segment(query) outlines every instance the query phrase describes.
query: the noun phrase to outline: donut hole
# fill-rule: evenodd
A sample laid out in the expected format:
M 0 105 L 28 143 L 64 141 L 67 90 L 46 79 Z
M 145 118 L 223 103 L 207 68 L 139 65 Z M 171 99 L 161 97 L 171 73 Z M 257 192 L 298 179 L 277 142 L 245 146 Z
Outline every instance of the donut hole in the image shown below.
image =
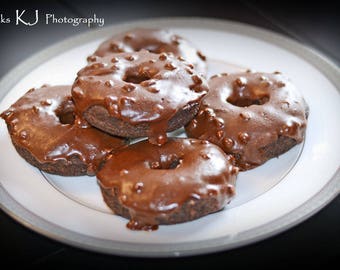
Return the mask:
M 139 84 L 143 82 L 151 79 L 152 78 L 148 76 L 143 74 L 144 75 L 134 74 L 128 74 L 123 77 L 123 81 L 130 83 L 137 84 Z
M 257 99 L 244 98 L 244 97 L 236 99 L 234 99 L 229 97 L 227 100 L 228 103 L 230 103 L 235 106 L 242 107 L 248 107 L 252 105 L 262 105 L 268 102 L 269 100 L 269 96 L 265 96 Z
M 61 124 L 68 124 L 72 125 L 73 124 L 75 120 L 74 107 L 72 100 L 66 100 L 66 101 L 60 104 L 55 111 L 54 110 L 56 116 Z
M 150 169 L 151 169 L 170 170 L 178 168 L 182 163 L 183 159 L 178 157 L 177 155 L 161 155 L 159 160 L 149 161 L 149 165 Z
M 122 80 L 126 82 L 136 84 L 140 84 L 143 82 L 151 79 L 159 72 L 158 69 L 152 68 L 154 67 L 144 66 L 139 66 L 141 67 L 132 68 L 128 69 L 123 76 Z
M 69 125 L 73 124 L 75 120 L 75 116 L 73 112 L 61 112 L 60 114 L 56 114 L 56 115 L 58 118 L 60 123 L 63 124 L 69 124 Z
M 136 48 L 136 51 L 146 50 L 152 53 L 156 53 L 156 54 L 160 53 L 161 49 L 160 51 L 160 46 L 151 44 L 150 45 L 146 45 L 140 46 Z
M 248 90 L 250 89 L 234 89 L 232 93 L 226 100 L 226 102 L 238 107 L 248 107 L 252 105 L 263 105 L 269 101 L 270 97 L 270 96 L 267 91 L 264 91 L 260 89 L 252 89 L 253 91 Z
M 154 42 L 156 41 L 149 43 L 148 42 L 140 44 L 139 45 L 134 47 L 134 50 L 137 51 L 141 51 L 146 50 L 152 53 L 159 54 L 165 52 L 171 52 L 171 47 L 164 43 Z

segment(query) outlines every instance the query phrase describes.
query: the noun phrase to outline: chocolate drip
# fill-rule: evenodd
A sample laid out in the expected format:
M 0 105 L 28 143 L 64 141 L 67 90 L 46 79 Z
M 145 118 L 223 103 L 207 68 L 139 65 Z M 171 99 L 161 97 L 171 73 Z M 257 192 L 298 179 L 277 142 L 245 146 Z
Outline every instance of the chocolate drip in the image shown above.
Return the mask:
M 144 51 L 129 53 L 122 53 L 99 58 L 78 72 L 78 76 L 72 88 L 72 95 L 79 113 L 82 116 L 91 106 L 98 105 L 104 107 L 109 113 L 112 118 L 117 118 L 132 125 L 136 125 L 142 123 L 149 123 L 150 127 L 149 134 L 144 134 L 150 138 L 150 142 L 154 144 L 161 145 L 166 142 L 166 134 L 168 122 L 178 111 L 183 109 L 186 105 L 199 102 L 206 93 L 208 89 L 206 81 L 193 70 L 193 76 L 182 71 L 190 66 L 187 62 L 178 60 L 172 56 L 167 55 L 167 61 L 159 60 L 161 55 Z

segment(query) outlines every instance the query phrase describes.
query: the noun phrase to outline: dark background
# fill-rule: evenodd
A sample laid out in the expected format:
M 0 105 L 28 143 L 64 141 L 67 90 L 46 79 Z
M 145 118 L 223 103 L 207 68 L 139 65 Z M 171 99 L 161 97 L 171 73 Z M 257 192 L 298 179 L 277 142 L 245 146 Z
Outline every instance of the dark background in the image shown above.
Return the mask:
M 85 251 L 56 242 L 29 230 L 9 217 L 5 212 L 0 212 L 0 256 L 2 263 L 8 262 L 12 265 L 22 264 L 24 268 L 32 267 L 57 268 L 64 266 L 75 268 L 105 268 L 128 269 L 137 267 L 147 267 L 176 268 L 182 266 L 191 268 L 200 266 L 209 267 L 217 264 L 221 267 L 228 268 L 236 266 L 245 267 L 278 268 L 292 266 L 320 266 L 328 268 L 332 263 L 338 269 L 340 254 L 340 195 L 326 207 L 303 223 L 281 234 L 248 246 L 228 251 L 206 255 L 174 259 L 147 259 L 111 256 Z M 80 1 L 53 0 L 55 1 L 32 1 L 28 2 L 8 1 L 1 4 L 0 13 L 14 17 L 15 9 L 37 10 L 42 13 L 53 13 L 58 17 L 92 17 L 95 12 L 98 17 L 105 17 L 105 25 L 145 18 L 172 16 L 197 16 L 219 18 L 242 22 L 265 28 L 285 35 L 317 50 L 339 65 L 340 61 L 340 11 L 334 1 L 319 1 L 315 3 L 304 1 L 221 1 L 208 0 L 204 1 L 150 1 Z M 4 76 L 8 71 L 33 54 L 55 43 L 79 33 L 92 30 L 83 25 L 76 27 L 66 24 L 47 25 L 40 23 L 32 27 L 16 26 L 12 24 L 0 24 L 0 77 Z

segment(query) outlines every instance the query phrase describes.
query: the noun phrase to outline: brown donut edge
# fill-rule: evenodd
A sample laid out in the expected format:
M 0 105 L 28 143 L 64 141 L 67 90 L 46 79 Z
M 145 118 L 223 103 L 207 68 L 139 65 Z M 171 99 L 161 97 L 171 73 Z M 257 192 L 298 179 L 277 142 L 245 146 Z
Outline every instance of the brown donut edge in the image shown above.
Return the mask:
M 290 137 L 284 136 L 279 136 L 277 140 L 274 142 L 263 147 L 258 149 L 264 159 L 264 162 L 260 164 L 250 164 L 247 168 L 246 170 L 252 169 L 257 167 L 263 164 L 269 160 L 273 158 L 276 158 L 281 155 L 287 152 L 292 148 L 298 144 L 301 143 L 296 140 Z M 308 119 L 310 111 L 310 109 L 307 103 L 303 99 L 303 104 L 305 112 L 305 116 L 307 120 Z M 241 160 L 241 156 L 237 154 L 231 154 L 235 157 L 236 164 L 243 164 Z M 303 137 L 305 137 L 305 134 L 306 130 L 304 130 Z M 240 168 L 240 171 L 245 171 L 244 169 Z
M 187 222 L 193 220 L 197 219 L 220 210 L 218 202 L 216 198 L 212 197 L 208 197 L 198 200 L 190 199 L 183 203 L 181 207 L 173 211 L 169 214 L 165 216 L 159 215 L 156 219 L 159 225 L 168 225 Z M 131 216 L 128 209 L 121 204 L 119 200 L 119 191 L 117 187 L 109 188 L 105 188 L 101 186 L 101 190 L 104 200 L 107 205 L 113 212 L 115 214 L 130 220 Z
M 72 155 L 69 161 L 63 160 L 58 160 L 54 162 L 48 162 L 42 163 L 37 160 L 29 151 L 12 140 L 13 145 L 20 156 L 33 166 L 41 170 L 50 174 L 54 174 L 64 176 L 78 176 L 87 175 L 87 165 L 80 159 L 76 155 Z
M 276 141 L 263 147 L 258 149 L 258 150 L 261 154 L 264 160 L 264 162 L 260 164 L 249 164 L 246 169 L 247 170 L 255 168 L 263 164 L 267 161 L 273 158 L 276 158 L 281 155 L 287 152 L 299 143 L 296 140 L 289 137 L 284 136 L 280 136 Z M 243 164 L 241 160 L 241 156 L 237 154 L 230 154 L 235 157 L 236 163 L 241 164 Z M 245 169 L 240 168 L 240 171 L 245 171 Z
M 150 128 L 150 122 L 144 122 L 134 125 L 115 117 L 112 117 L 109 113 L 103 106 L 97 105 L 93 105 L 84 112 L 83 116 L 88 123 L 97 128 L 112 135 L 129 138 L 146 137 L 148 136 Z M 167 132 L 171 132 L 184 126 L 192 120 L 198 112 L 199 108 L 199 103 L 197 102 L 187 104 L 181 109 L 169 120 Z

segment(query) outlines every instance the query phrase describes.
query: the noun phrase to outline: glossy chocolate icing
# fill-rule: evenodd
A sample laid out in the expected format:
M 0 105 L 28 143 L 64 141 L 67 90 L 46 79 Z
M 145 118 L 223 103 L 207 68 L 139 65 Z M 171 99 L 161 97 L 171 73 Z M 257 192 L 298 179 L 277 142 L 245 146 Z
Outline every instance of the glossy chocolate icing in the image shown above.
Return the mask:
M 74 105 L 71 98 L 71 86 L 48 86 L 37 89 L 31 89 L 8 109 L 0 115 L 6 122 L 14 144 L 26 149 L 30 152 L 39 163 L 54 162 L 61 160 L 70 162 L 75 155 L 87 165 L 87 175 L 94 175 L 104 158 L 113 150 L 120 148 L 124 145 L 124 139 L 113 137 L 87 125 L 78 118 L 74 113 Z
M 218 145 L 228 154 L 232 154 L 236 157 L 237 165 L 243 170 L 250 169 L 263 163 L 268 159 L 263 152 L 266 146 L 274 144 L 281 137 L 288 137 L 299 143 L 303 140 L 307 124 L 306 115 L 307 106 L 303 98 L 292 83 L 281 74 L 255 73 L 248 72 L 233 74 L 221 74 L 212 77 L 209 82 L 210 92 L 203 100 L 198 115 L 187 125 L 186 130 L 189 137 L 208 140 Z
M 231 164 L 232 157 L 227 155 L 218 147 L 208 142 L 194 139 L 171 139 L 161 147 L 156 146 L 144 141 L 131 145 L 123 150 L 112 155 L 97 175 L 100 184 L 103 189 L 117 189 L 119 203 L 128 209 L 131 219 L 127 226 L 131 229 L 140 230 L 156 229 L 160 219 L 167 219 L 174 211 L 178 211 L 184 204 L 194 206 L 198 200 L 203 200 L 212 196 L 216 199 L 218 205 L 216 211 L 222 208 L 228 203 L 235 192 L 234 186 L 238 169 Z
M 192 65 L 167 54 L 154 54 L 142 49 L 142 51 L 130 53 L 121 53 L 102 57 L 97 57 L 83 69 L 78 72 L 78 76 L 72 88 L 72 95 L 80 116 L 92 106 L 97 105 L 104 107 L 112 117 L 120 119 L 133 125 L 146 122 L 150 124 L 149 139 L 151 143 L 160 145 L 165 143 L 167 138 L 166 134 L 168 122 L 177 112 L 189 104 L 198 103 L 207 92 L 208 88 L 206 80 L 197 74 Z
M 172 53 L 177 57 L 181 57 L 190 63 L 193 64 L 198 72 L 204 74 L 206 73 L 206 57 L 191 44 L 190 42 L 168 30 L 162 29 L 153 29 L 137 28 L 126 32 L 115 35 L 101 44 L 94 54 L 98 56 L 105 56 L 112 53 L 131 52 L 139 51 L 144 49 L 154 53 Z

